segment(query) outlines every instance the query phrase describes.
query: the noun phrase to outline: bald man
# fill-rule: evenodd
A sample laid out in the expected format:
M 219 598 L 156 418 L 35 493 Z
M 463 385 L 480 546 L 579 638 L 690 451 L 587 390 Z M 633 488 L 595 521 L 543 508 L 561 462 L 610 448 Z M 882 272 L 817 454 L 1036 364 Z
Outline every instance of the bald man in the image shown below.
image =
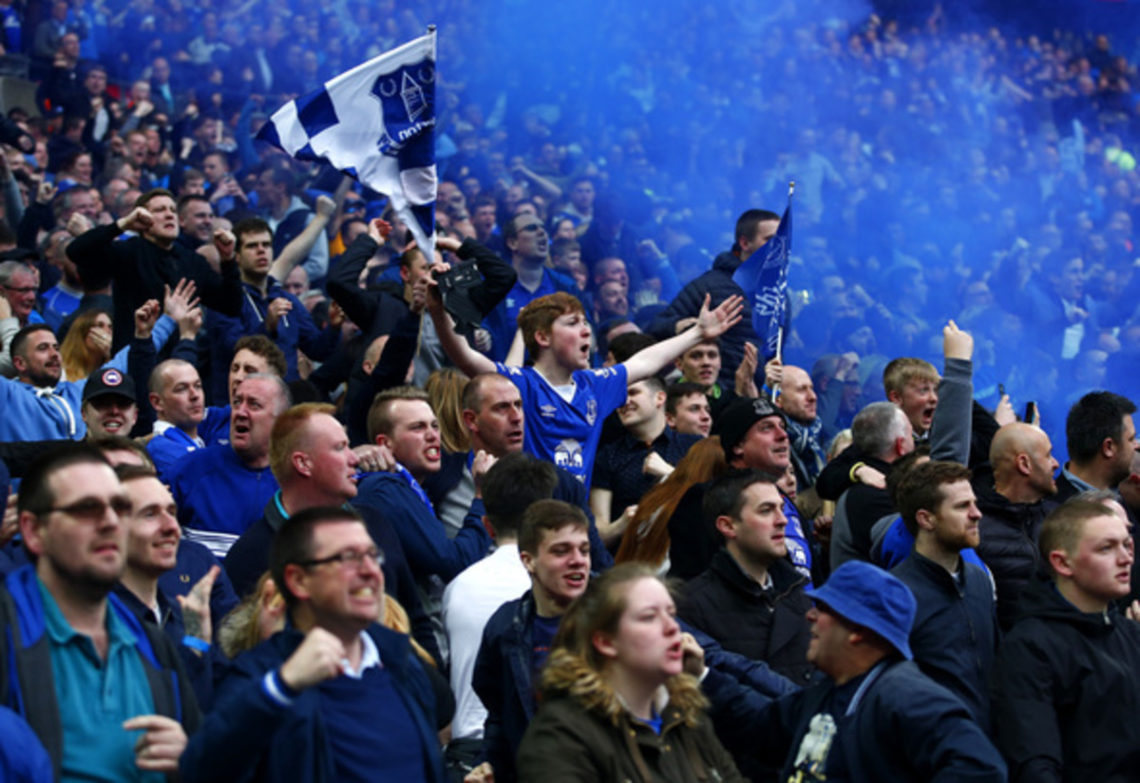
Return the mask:
M 976 550 L 993 574 L 998 594 L 998 619 L 1003 631 L 1010 628 L 1017 614 L 1019 596 L 1039 565 L 1038 533 L 1048 510 L 1043 501 L 1058 492 L 1053 473 L 1060 467 L 1053 456 L 1050 439 L 1041 429 L 1026 423 L 1014 422 L 999 429 L 992 442 L 990 452 L 993 475 L 981 474 L 973 480 L 977 503 L 984 516 L 980 521 L 980 543 Z
M 799 366 L 785 365 L 780 374 L 780 393 L 775 402 L 783 411 L 786 417 L 787 433 L 792 445 L 791 455 L 799 491 L 804 491 L 813 486 L 827 460 L 824 445 L 825 435 L 822 422 L 817 413 L 817 398 L 810 375 Z

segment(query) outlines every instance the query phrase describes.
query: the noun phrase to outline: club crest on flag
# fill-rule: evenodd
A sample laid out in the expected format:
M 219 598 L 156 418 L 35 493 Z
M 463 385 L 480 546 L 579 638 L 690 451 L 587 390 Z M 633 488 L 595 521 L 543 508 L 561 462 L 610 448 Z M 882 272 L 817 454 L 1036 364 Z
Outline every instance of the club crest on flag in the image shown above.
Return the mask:
M 381 153 L 394 157 L 399 155 L 407 146 L 415 144 L 424 137 L 424 132 L 434 126 L 434 93 L 435 69 L 431 62 L 425 59 L 418 63 L 402 66 L 394 71 L 378 76 L 370 92 L 380 99 L 384 129 L 377 146 Z
M 273 114 L 258 133 L 256 138 L 279 147 L 297 160 L 324 162 L 388 197 L 395 212 L 413 234 L 419 247 L 434 247 L 434 210 L 437 188 L 434 131 L 435 127 L 436 31 L 430 26 L 428 34 L 380 55 L 327 81 L 318 89 L 285 104 Z

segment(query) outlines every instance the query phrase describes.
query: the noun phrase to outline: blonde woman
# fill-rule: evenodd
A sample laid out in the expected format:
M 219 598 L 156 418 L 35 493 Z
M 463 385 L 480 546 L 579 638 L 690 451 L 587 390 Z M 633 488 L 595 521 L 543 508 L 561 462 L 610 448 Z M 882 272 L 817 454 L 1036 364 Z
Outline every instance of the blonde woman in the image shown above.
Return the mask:
M 518 757 L 519 780 L 523 783 L 569 780 L 616 781 L 744 781 L 731 758 L 718 740 L 704 712 L 707 704 L 694 677 L 682 671 L 687 641 L 676 620 L 674 602 L 664 583 L 645 565 L 625 564 L 616 566 L 592 582 L 564 617 L 542 677 L 543 702 L 523 738 Z

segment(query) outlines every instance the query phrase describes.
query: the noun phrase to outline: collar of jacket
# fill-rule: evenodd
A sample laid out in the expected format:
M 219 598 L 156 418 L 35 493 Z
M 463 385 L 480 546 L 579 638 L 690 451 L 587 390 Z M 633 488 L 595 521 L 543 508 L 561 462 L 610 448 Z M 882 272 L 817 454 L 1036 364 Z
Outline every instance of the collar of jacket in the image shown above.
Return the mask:
M 772 580 L 773 590 L 765 591 L 740 565 L 723 546 L 715 553 L 709 568 L 732 587 L 752 597 L 765 599 L 773 603 L 799 585 L 806 583 L 806 578 L 784 558 L 778 559 L 769 565 L 768 572 Z
M 542 693 L 547 699 L 562 696 L 576 700 L 584 708 L 608 719 L 618 727 L 629 714 L 618 694 L 602 674 L 588 665 L 584 659 L 565 648 L 552 650 L 542 677 Z M 680 722 L 693 727 L 698 723 L 708 702 L 702 694 L 696 679 L 690 675 L 680 674 L 668 679 L 664 685 L 667 707 L 659 712 L 663 719 L 662 734 Z
M 913 563 L 912 567 L 927 576 L 931 582 L 947 593 L 959 597 L 964 596 L 967 590 L 968 570 L 968 563 L 959 555 L 959 564 L 962 577 L 961 582 L 952 575 L 940 564 L 922 555 L 917 550 L 913 550 L 909 556 Z

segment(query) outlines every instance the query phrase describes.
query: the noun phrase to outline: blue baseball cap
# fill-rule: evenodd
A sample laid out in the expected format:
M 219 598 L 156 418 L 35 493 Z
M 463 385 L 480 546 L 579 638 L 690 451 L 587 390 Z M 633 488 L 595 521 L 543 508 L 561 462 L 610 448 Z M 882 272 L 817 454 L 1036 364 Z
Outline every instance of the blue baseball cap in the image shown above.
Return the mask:
M 913 659 L 909 638 L 916 614 L 916 601 L 911 591 L 905 584 L 882 569 L 867 562 L 853 560 L 845 563 L 835 570 L 823 586 L 805 591 L 812 600 L 823 604 L 834 613 L 853 623 L 870 629 L 890 643 L 907 660 Z

